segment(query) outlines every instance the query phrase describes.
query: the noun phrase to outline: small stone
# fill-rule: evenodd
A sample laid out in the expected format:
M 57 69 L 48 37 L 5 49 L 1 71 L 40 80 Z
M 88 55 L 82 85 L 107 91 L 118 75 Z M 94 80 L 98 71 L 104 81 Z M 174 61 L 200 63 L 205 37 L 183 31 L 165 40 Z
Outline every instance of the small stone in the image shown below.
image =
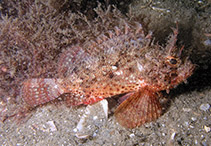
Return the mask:
M 177 132 L 173 132 L 171 135 L 171 140 L 174 140 L 176 133 Z
M 135 137 L 135 134 L 133 133 L 129 135 L 131 137 L 129 138 Z
M 186 112 L 190 112 L 192 110 L 189 108 L 183 108 L 183 111 Z
M 198 119 L 194 117 L 191 117 L 192 122 L 193 121 L 196 121 Z
M 54 121 L 48 121 L 47 123 L 49 126 L 51 132 L 57 131 L 57 129 L 54 123 Z
M 206 115 L 205 117 L 203 117 L 204 120 L 208 120 L 207 119 Z
M 97 135 L 97 133 L 95 131 L 93 134 L 93 137 L 96 137 Z
M 165 124 L 161 124 L 162 127 L 165 127 Z
M 208 146 L 205 140 L 204 142 L 203 140 L 202 145 L 204 146 Z
M 211 46 L 211 39 L 208 39 L 203 42 L 205 46 Z
M 204 126 L 204 129 L 207 133 L 210 132 L 211 128 L 207 126 Z
M 199 0 L 198 3 L 201 4 L 204 2 L 201 0 Z
M 209 104 L 201 104 L 200 109 L 204 111 L 205 111 L 209 110 L 210 106 Z
M 197 146 L 198 142 L 196 139 L 194 142 Z
M 189 126 L 189 122 L 186 121 L 185 124 L 185 126 L 189 127 L 187 126 Z
M 99 117 L 95 116 L 94 115 L 93 120 L 95 120 Z
M 79 129 L 75 128 L 74 127 L 73 132 L 77 132 L 78 130 Z

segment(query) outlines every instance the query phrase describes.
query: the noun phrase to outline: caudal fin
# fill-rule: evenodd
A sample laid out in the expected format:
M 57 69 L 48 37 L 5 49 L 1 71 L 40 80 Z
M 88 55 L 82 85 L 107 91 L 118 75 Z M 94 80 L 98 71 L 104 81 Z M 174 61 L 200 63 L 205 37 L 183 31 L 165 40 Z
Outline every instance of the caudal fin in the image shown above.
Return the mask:
M 139 91 L 134 93 L 128 98 L 120 104 L 120 106 L 116 109 L 115 114 L 115 116 L 118 122 L 123 126 L 127 128 L 134 128 L 143 124 L 157 119 L 161 114 L 161 107 L 156 94 L 151 92 L 147 90 L 141 90 Z
M 43 78 L 35 78 L 33 79 L 29 79 L 24 82 L 21 91 L 21 95 L 24 100 L 29 106 L 34 107 L 39 105 L 44 104 L 57 98 L 62 94 L 64 93 L 64 91 L 59 82 L 59 79 Z

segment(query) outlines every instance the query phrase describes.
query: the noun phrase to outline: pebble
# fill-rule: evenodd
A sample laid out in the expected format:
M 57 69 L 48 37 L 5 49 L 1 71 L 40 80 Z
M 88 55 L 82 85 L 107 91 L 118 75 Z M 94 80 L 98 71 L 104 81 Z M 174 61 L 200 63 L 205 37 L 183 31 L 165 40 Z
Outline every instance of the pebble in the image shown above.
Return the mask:
M 135 134 L 133 133 L 129 135 L 131 137 L 129 138 L 135 137 Z
M 57 129 L 54 123 L 54 121 L 48 121 L 47 123 L 49 126 L 51 132 L 57 131 Z
M 207 133 L 210 132 L 211 128 L 207 126 L 204 126 L 204 129 Z
M 209 39 L 208 39 L 203 42 L 205 46 L 211 46 L 211 40 Z
M 195 117 L 191 117 L 192 122 L 193 121 L 196 121 L 198 119 Z
M 192 110 L 189 108 L 183 108 L 183 111 L 186 112 L 190 112 Z
M 208 146 L 205 140 L 204 142 L 203 140 L 202 145 L 204 146 Z
M 200 106 L 200 110 L 206 111 L 209 110 L 210 106 L 210 105 L 206 103 L 207 104 L 201 104 Z
M 161 124 L 162 127 L 165 127 L 165 124 Z
M 185 126 L 189 127 L 187 126 L 189 126 L 189 122 L 186 121 L 184 122 Z
M 174 140 L 176 133 L 177 132 L 173 132 L 171 135 L 171 140 Z
M 198 142 L 196 139 L 194 142 L 197 146 Z

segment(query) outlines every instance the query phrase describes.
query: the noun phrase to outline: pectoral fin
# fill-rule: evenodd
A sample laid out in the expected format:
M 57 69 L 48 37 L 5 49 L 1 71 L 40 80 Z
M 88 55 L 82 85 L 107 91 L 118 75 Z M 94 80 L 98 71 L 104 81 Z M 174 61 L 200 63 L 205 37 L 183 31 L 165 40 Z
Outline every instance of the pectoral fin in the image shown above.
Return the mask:
M 152 92 L 147 89 L 143 89 L 136 92 L 134 93 L 128 98 L 119 105 L 115 112 L 115 116 L 118 122 L 123 126 L 127 128 L 134 128 L 143 124 L 157 119 L 157 118 L 161 116 L 161 106 L 158 99 L 157 94 Z

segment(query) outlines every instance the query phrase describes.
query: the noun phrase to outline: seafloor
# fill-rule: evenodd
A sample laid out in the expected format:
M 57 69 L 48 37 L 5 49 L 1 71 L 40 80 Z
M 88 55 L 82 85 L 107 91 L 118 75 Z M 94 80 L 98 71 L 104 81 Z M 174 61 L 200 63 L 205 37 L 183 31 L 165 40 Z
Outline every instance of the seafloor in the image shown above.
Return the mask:
M 74 108 L 69 108 L 64 105 L 57 106 L 50 104 L 37 108 L 31 112 L 31 116 L 27 121 L 22 124 L 18 124 L 10 119 L 0 123 L 0 145 L 6 146 L 15 145 L 20 146 L 24 145 L 29 146 L 33 145 L 40 146 L 49 145 L 54 146 L 58 145 L 63 146 L 69 145 L 100 146 L 110 146 L 115 145 L 120 146 L 151 145 L 155 146 L 162 145 L 188 146 L 197 145 L 207 146 L 211 145 L 211 85 L 211 46 L 210 42 L 211 36 L 211 2 L 208 0 L 201 0 L 189 1 L 183 0 L 179 1 L 173 0 L 162 0 L 156 1 L 152 0 L 120 1 L 115 0 L 112 4 L 116 5 L 124 14 L 130 8 L 130 13 L 137 15 L 143 15 L 147 18 L 142 21 L 149 21 L 148 28 L 154 32 L 156 39 L 162 42 L 164 37 L 168 34 L 171 26 L 178 22 L 180 30 L 179 39 L 184 44 L 187 49 L 191 50 L 190 57 L 193 62 L 197 66 L 195 72 L 188 80 L 187 84 L 180 85 L 172 91 L 166 96 L 167 100 L 166 108 L 164 114 L 157 120 L 134 129 L 130 130 L 121 127 L 115 120 L 112 109 L 112 100 L 109 100 L 110 110 L 108 120 L 101 126 L 94 129 L 93 133 L 90 137 L 83 139 L 77 138 L 75 134 L 75 128 L 81 116 L 84 112 L 85 106 Z M 106 5 L 112 1 L 105 1 Z M 78 1 L 81 4 L 86 1 Z M 90 8 L 93 5 L 89 4 Z M 95 3 L 94 1 L 89 3 Z M 99 115 L 101 113 L 95 113 Z

